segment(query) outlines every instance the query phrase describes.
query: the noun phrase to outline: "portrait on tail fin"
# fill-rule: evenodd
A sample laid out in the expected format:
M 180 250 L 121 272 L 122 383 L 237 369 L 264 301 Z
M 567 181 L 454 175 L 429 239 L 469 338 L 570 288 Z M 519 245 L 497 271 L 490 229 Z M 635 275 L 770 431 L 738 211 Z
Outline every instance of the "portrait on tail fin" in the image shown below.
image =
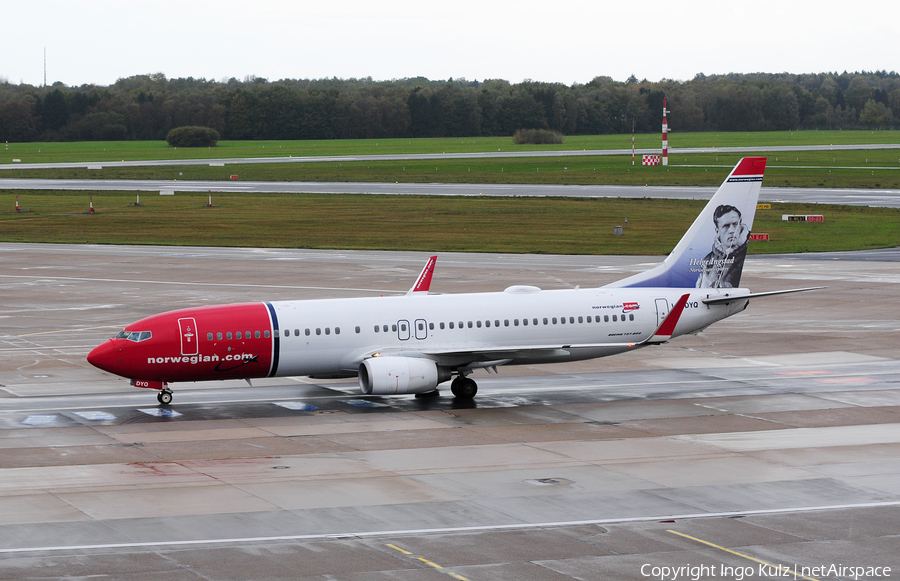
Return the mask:
M 766 164 L 766 157 L 747 157 L 739 161 L 665 260 L 654 268 L 607 285 L 607 288 L 637 287 L 700 288 L 739 288 L 741 276 Z
M 713 221 L 715 228 L 715 237 L 713 241 L 712 249 L 704 258 L 699 260 L 696 269 L 699 273 L 696 283 L 696 288 L 734 288 L 739 286 L 742 269 L 746 255 L 750 231 L 749 227 L 743 223 L 741 211 L 736 207 L 729 204 L 722 204 L 717 207 L 713 214 Z

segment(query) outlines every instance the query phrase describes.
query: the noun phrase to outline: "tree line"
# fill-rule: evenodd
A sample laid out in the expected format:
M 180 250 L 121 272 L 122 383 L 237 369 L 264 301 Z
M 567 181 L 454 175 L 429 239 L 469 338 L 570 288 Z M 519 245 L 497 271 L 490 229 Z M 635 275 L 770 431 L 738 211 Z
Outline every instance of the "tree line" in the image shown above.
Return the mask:
M 222 81 L 189 78 L 167 79 L 162 73 L 124 78 L 109 86 L 84 85 L 73 88 L 58 82 L 46 88 L 0 81 L 0 141 L 163 140 L 170 129 L 183 126 L 203 126 L 215 129 L 226 140 L 510 136 L 520 129 L 546 129 L 569 135 L 629 133 L 633 122 L 638 133 L 660 131 L 663 97 L 667 100 L 672 131 L 760 131 L 764 130 L 889 128 L 900 125 L 900 75 L 894 71 L 852 73 L 696 75 L 691 81 L 639 81 L 633 76 L 623 83 L 601 76 L 585 84 L 568 85 L 527 80 L 516 85 L 503 80 L 468 81 L 464 79 L 433 81 L 421 77 L 387 81 L 360 79 L 272 80 L 252 77 Z

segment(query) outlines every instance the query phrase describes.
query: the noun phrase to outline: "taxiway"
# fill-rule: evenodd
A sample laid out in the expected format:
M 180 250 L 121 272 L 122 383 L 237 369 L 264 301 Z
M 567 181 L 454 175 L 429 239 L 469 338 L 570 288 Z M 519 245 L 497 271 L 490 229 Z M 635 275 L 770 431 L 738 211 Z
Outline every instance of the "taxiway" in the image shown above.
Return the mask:
M 565 365 L 501 369 L 499 376 L 480 374 L 476 402 L 463 406 L 450 397 L 361 397 L 351 381 L 291 379 L 176 385 L 174 405 L 158 406 L 153 395 L 88 366 L 86 352 L 133 320 L 174 307 L 254 300 L 404 293 L 428 256 L 424 253 L 0 244 L 0 287 L 4 296 L 0 332 L 0 578 L 62 578 L 103 574 L 115 578 L 266 579 L 558 579 L 645 578 L 643 566 L 759 567 L 761 562 L 800 573 L 803 567 L 844 565 L 900 568 L 900 340 L 900 307 L 896 302 L 900 265 L 898 250 L 748 258 L 743 283 L 755 291 L 827 284 L 827 290 L 755 300 L 748 310 L 695 336 L 611 358 Z M 433 292 L 496 290 L 515 283 L 557 289 L 604 284 L 653 265 L 659 257 L 578 257 L 439 254 Z

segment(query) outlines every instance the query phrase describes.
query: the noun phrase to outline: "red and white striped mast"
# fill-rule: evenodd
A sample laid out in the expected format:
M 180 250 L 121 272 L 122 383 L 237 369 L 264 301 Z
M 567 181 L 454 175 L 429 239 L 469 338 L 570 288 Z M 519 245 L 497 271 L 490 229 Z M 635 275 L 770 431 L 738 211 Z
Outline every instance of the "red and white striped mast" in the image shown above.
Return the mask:
M 635 120 L 633 117 L 632 130 L 632 164 L 634 167 L 635 163 Z
M 664 96 L 663 109 L 662 136 L 662 165 L 667 167 L 668 163 L 667 153 L 668 147 L 667 135 L 668 129 L 667 120 L 666 116 L 669 111 L 666 108 L 666 99 Z

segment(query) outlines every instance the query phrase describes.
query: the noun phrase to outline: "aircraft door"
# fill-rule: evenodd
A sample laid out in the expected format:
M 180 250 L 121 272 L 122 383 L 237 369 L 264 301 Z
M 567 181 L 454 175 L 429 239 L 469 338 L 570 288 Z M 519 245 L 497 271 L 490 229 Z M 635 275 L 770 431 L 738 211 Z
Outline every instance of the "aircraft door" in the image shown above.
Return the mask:
M 410 326 L 408 320 L 400 320 L 397 324 L 398 334 L 398 338 L 402 341 L 409 340 L 411 335 L 410 334 Z
M 661 325 L 665 319 L 669 312 L 669 307 L 666 299 L 662 298 L 658 298 L 655 302 L 656 302 L 657 314 L 658 318 L 657 322 L 657 326 Z
M 178 321 L 181 339 L 181 354 L 185 356 L 197 355 L 199 352 L 197 326 L 194 318 L 180 318 Z
M 427 338 L 427 324 L 425 320 L 421 319 L 417 319 L 415 322 L 415 337 L 419 340 L 423 340 Z

